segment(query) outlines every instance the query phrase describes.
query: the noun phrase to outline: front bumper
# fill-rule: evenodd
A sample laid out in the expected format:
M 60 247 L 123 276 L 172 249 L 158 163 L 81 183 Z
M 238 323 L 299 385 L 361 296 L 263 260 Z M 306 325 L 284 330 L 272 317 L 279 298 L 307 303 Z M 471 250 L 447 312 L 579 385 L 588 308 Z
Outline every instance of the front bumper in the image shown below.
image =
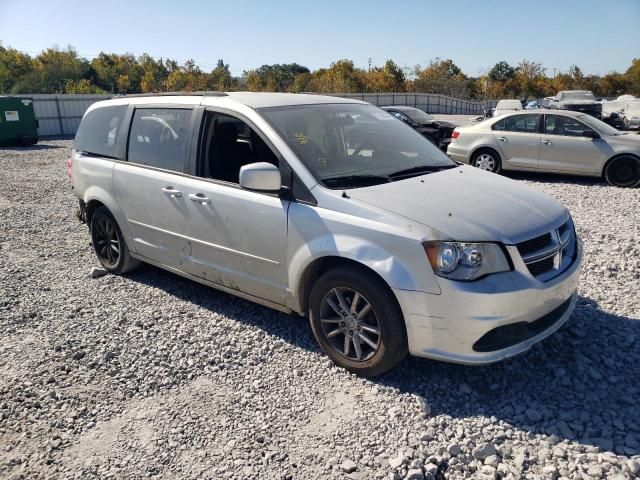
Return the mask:
M 442 293 L 438 295 L 404 290 L 394 290 L 404 314 L 411 355 L 464 364 L 483 364 L 492 363 L 522 353 L 560 328 L 569 318 L 575 305 L 582 257 L 582 245 L 578 239 L 578 252 L 572 265 L 560 275 L 546 282 L 541 282 L 532 276 L 522 262 L 515 262 L 513 271 L 491 275 L 475 282 L 460 282 L 438 278 Z M 504 334 L 511 337 L 505 341 Z

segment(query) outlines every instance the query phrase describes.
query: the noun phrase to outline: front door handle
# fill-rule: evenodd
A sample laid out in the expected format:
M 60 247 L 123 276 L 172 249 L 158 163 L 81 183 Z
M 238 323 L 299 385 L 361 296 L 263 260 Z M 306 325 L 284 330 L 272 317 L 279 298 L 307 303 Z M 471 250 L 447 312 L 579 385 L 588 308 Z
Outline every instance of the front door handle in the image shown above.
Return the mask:
M 497 140 L 503 142 L 507 142 L 507 138 L 505 137 L 498 137 Z
M 162 191 L 166 194 L 174 198 L 181 197 L 182 195 L 181 191 L 180 191 L 176 189 L 172 186 L 167 186 L 162 188 Z
M 542 140 L 542 143 L 546 145 L 551 145 L 552 143 L 552 141 L 547 139 L 546 140 Z
M 203 205 L 211 203 L 211 200 L 203 194 L 201 193 L 198 193 L 194 194 L 189 194 L 188 197 L 192 201 L 201 203 Z

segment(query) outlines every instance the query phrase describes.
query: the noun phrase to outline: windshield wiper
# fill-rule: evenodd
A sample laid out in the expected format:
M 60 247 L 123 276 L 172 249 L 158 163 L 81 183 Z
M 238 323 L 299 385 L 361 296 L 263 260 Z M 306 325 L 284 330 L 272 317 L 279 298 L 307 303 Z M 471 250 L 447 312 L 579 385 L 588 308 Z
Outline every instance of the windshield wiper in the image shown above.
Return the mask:
M 388 175 L 392 180 L 396 180 L 413 176 L 417 176 L 426 173 L 430 173 L 457 167 L 459 165 L 442 165 L 438 166 L 432 165 L 425 165 L 421 166 L 418 166 L 405 169 L 394 172 Z
M 354 174 L 350 175 L 339 176 L 322 179 L 326 186 L 331 187 L 338 187 L 342 188 L 352 186 L 365 186 L 374 185 L 382 183 L 387 183 L 391 181 L 389 177 L 385 176 L 366 174 Z

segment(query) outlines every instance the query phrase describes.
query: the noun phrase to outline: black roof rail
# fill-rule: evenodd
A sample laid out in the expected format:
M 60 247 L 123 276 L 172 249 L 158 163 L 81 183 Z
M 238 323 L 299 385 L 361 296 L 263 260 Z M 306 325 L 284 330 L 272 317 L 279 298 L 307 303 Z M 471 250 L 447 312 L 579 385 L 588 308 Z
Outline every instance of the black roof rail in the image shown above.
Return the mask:
M 219 97 L 228 96 L 227 92 L 211 91 L 178 91 L 174 92 L 162 92 L 152 93 L 130 94 L 121 94 L 115 95 L 118 97 L 140 97 L 173 96 L 206 96 Z

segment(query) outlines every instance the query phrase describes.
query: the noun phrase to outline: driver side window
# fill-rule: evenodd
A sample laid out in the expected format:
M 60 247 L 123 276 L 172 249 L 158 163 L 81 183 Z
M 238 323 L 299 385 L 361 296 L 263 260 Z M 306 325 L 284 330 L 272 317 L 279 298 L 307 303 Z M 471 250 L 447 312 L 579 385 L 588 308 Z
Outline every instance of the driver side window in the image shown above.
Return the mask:
M 213 112 L 208 112 L 207 114 L 200 161 L 199 176 L 223 181 L 235 184 L 239 184 L 239 173 L 242 166 L 258 162 L 268 162 L 278 167 L 279 163 L 278 158 L 259 134 L 241 119 L 231 115 Z

